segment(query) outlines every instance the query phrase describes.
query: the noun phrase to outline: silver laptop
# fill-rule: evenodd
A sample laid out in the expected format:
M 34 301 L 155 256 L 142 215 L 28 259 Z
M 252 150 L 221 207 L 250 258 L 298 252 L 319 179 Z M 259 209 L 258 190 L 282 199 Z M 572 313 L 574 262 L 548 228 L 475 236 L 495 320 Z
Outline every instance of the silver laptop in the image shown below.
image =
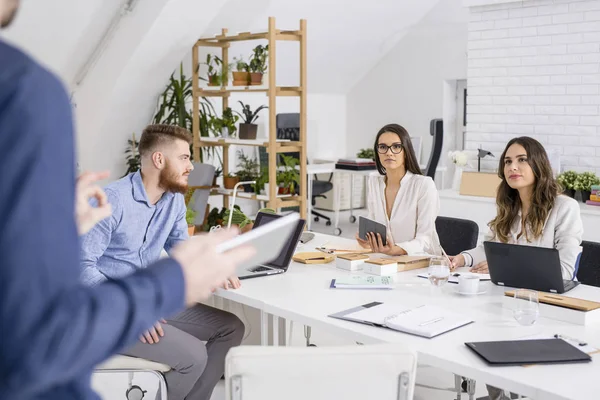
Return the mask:
M 290 263 L 299 239 L 304 230 L 305 220 L 299 218 L 295 229 L 280 253 L 277 258 L 267 263 L 250 267 L 240 267 L 236 272 L 239 279 L 247 279 L 278 274 L 286 272 Z M 258 213 L 254 223 L 253 229 L 260 227 L 281 217 L 281 215 L 265 213 Z

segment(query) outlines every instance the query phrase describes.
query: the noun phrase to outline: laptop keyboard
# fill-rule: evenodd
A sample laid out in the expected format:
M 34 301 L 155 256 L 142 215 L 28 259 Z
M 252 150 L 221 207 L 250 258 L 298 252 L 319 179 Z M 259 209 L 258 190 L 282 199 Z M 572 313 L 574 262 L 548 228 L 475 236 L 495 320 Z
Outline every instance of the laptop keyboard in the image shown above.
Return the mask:
M 258 266 L 260 267 L 256 267 L 251 270 L 253 272 L 258 272 L 269 271 L 272 269 L 262 266 Z

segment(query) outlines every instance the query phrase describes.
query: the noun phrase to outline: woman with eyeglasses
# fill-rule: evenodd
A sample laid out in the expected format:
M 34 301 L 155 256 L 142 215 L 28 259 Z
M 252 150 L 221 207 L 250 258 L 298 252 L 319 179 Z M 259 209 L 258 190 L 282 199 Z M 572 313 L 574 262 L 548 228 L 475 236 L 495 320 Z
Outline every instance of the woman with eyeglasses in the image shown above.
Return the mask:
M 396 256 L 422 253 L 439 254 L 439 246 L 435 246 L 438 241 L 434 223 L 439 211 L 439 195 L 432 179 L 422 175 L 409 135 L 405 128 L 397 124 L 389 124 L 380 129 L 375 139 L 374 148 L 376 155 L 375 160 L 379 176 L 369 176 L 367 201 L 368 217 L 387 226 L 387 244 L 383 244 L 381 236 L 367 232 L 367 240 L 361 240 L 357 234 L 356 238 L 361 247 L 372 250 L 373 252 Z
M 546 151 L 538 141 L 529 137 L 518 137 L 509 141 L 499 161 L 498 175 L 501 179 L 496 198 L 497 216 L 489 223 L 490 231 L 484 240 L 504 243 L 553 248 L 558 249 L 562 270 L 563 278 L 569 280 L 574 279 L 576 264 L 581 248 L 583 229 L 579 205 L 575 200 L 560 194 L 559 186 L 554 177 Z M 476 248 L 465 251 L 452 258 L 452 268 L 464 266 L 472 267 L 471 271 L 481 273 L 489 273 L 483 244 Z

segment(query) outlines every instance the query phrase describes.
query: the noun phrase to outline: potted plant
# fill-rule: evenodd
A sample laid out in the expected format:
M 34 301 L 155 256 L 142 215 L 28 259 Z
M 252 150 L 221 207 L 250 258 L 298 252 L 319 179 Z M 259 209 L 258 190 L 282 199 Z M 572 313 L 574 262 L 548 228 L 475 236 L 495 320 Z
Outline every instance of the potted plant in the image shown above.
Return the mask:
M 222 59 L 215 55 L 207 54 L 205 65 L 207 65 L 208 69 L 207 76 L 208 74 L 208 86 L 226 86 L 228 82 L 227 76 L 228 74 L 228 66 L 223 63 Z
M 591 191 L 591 186 L 600 184 L 600 179 L 593 173 L 589 172 L 585 172 L 578 175 L 574 184 L 574 188 L 579 192 L 578 196 L 581 202 L 585 202 L 590 199 Z
M 191 202 L 188 206 L 186 212 L 186 220 L 188 227 L 188 233 L 190 237 L 194 235 L 195 231 L 195 220 L 197 213 L 192 207 L 193 207 L 193 202 Z
M 300 178 L 299 171 L 295 168 L 299 163 L 298 159 L 294 157 L 282 154 L 281 156 L 283 160 L 284 166 L 284 170 L 279 172 L 277 176 L 277 180 L 279 185 L 279 194 L 297 194 L 296 188 L 300 185 Z
M 250 73 L 251 85 L 261 85 L 262 83 L 263 76 L 267 69 L 268 46 L 258 45 L 253 50 L 253 54 L 248 65 Z
M 240 180 L 239 176 L 238 176 L 234 173 L 230 173 L 225 176 L 224 176 L 223 180 L 224 188 L 227 189 L 233 189 L 235 186 Z
M 213 187 L 217 187 L 217 180 L 222 174 L 222 168 L 219 167 L 215 169 L 213 181 L 212 185 Z
M 247 156 L 240 150 L 236 153 L 239 159 L 239 163 L 237 165 L 238 169 L 237 174 L 241 181 L 253 181 L 259 179 L 259 163 L 253 158 Z M 250 193 L 254 191 L 254 184 L 244 184 L 244 191 Z
M 254 190 L 256 194 L 260 194 L 264 193 L 268 195 L 268 186 L 269 178 L 268 169 L 264 167 L 261 170 L 260 174 L 256 180 L 256 184 L 254 186 Z
M 127 162 L 127 170 L 123 177 L 129 174 L 140 170 L 141 166 L 141 160 L 140 155 L 138 150 L 139 142 L 136 140 L 135 133 L 132 134 L 132 139 L 128 140 L 128 146 L 125 151 Z
M 259 107 L 254 111 L 251 110 L 250 105 L 245 104 L 241 101 L 239 101 L 242 107 L 242 113 L 235 111 L 242 119 L 243 121 L 239 126 L 239 139 L 256 139 L 257 133 L 257 129 L 258 125 L 254 124 L 258 117 L 258 113 L 263 109 L 268 108 L 267 106 L 263 105 Z
M 241 55 L 239 59 L 234 57 L 234 64 L 236 68 L 236 71 L 232 72 L 233 78 L 233 86 L 248 86 L 251 82 L 249 65 L 244 61 L 242 56 Z
M 235 125 L 239 118 L 237 115 L 233 115 L 232 108 L 228 107 L 223 110 L 222 118 L 219 118 L 214 115 L 211 119 L 211 123 L 215 132 L 219 132 L 225 138 L 234 136 L 236 129 Z
M 228 223 L 230 215 L 231 213 L 231 226 L 237 225 L 242 233 L 244 233 L 252 229 L 253 225 L 253 221 L 246 216 L 241 210 L 238 206 L 234 206 L 233 211 L 226 209 L 223 214 L 222 223 L 225 227 Z
M 356 158 L 369 159 L 375 161 L 375 152 L 373 148 L 364 148 L 359 151 L 356 156 L 358 157 Z
M 557 176 L 557 180 L 563 189 L 563 194 L 573 198 L 575 197 L 575 183 L 578 176 L 577 172 L 573 171 L 566 171 Z
M 223 215 L 225 211 L 225 208 L 219 209 L 215 207 L 208 213 L 207 211 L 205 218 L 202 228 L 203 231 L 206 232 L 210 231 L 210 228 L 217 226 L 222 226 L 223 219 Z

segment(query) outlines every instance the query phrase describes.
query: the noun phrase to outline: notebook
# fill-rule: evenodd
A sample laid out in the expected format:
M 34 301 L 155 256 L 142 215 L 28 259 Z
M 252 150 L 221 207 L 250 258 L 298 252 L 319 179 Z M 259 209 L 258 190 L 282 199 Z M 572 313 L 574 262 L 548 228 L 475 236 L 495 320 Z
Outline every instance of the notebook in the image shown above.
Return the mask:
M 436 306 L 422 305 L 415 307 L 407 307 L 403 305 L 391 303 L 380 303 L 374 302 L 335 314 L 329 315 L 330 317 L 382 327 L 388 328 L 406 333 L 428 338 L 432 338 L 442 334 L 472 323 L 473 321 L 461 315 L 445 309 Z
M 337 289 L 393 289 L 393 281 L 390 277 L 386 276 L 351 275 L 331 280 L 330 288 Z
M 532 340 L 496 341 L 488 342 L 468 342 L 464 344 L 477 354 L 490 365 L 495 366 L 510 366 L 517 365 L 559 363 L 570 363 L 587 362 L 591 361 L 591 357 L 583 351 L 561 339 L 534 339 Z
M 481 281 L 487 281 L 491 280 L 490 276 L 489 274 L 485 274 L 475 273 L 466 272 L 464 273 L 451 273 L 448 282 L 458 284 L 460 275 L 464 275 L 475 276 L 479 277 Z M 422 274 L 418 274 L 418 277 L 424 278 L 428 279 L 429 275 L 428 273 L 420 273 Z

